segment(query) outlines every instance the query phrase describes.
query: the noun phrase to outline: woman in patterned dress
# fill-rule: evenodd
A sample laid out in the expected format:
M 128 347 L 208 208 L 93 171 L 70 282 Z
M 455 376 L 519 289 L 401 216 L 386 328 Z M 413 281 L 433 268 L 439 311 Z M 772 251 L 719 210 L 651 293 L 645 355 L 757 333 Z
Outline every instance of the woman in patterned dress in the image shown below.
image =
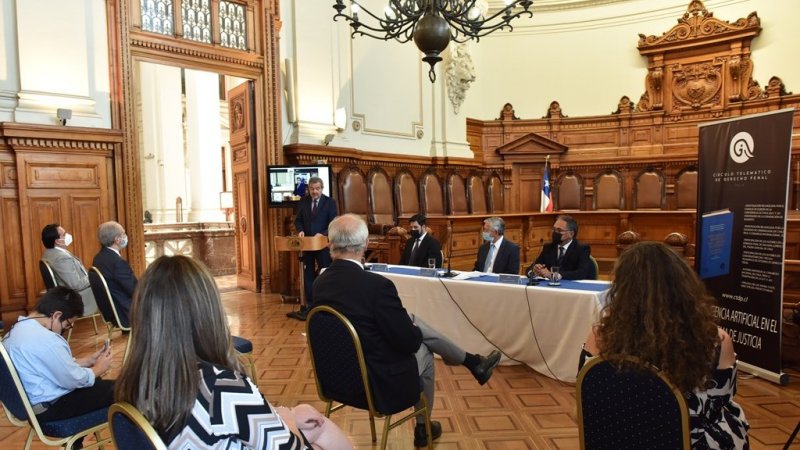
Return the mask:
M 138 286 L 132 309 L 132 340 L 130 353 L 116 385 L 117 401 L 126 401 L 137 407 L 155 428 L 169 449 L 270 449 L 283 450 L 321 448 L 326 439 L 336 443 L 327 447 L 331 449 L 353 449 L 340 429 L 314 409 L 304 404 L 295 414 L 284 408 L 276 409 L 265 399 L 244 372 L 234 349 L 217 287 L 209 271 L 199 262 L 185 256 L 159 257 L 149 266 Z M 321 442 L 311 442 L 297 429 L 299 425 L 313 439 L 322 437 Z
M 716 325 L 711 306 L 714 300 L 706 292 L 704 285 L 684 259 L 664 244 L 653 242 L 642 242 L 631 247 L 620 255 L 616 264 L 614 281 L 608 293 L 606 306 L 599 324 L 594 325 L 587 338 L 581 358 L 581 367 L 588 357 L 599 355 L 613 359 L 613 355 L 633 355 L 659 368 L 685 395 L 690 416 L 692 449 L 749 449 L 747 431 L 749 427 L 742 408 L 732 400 L 736 390 L 736 356 L 730 336 Z

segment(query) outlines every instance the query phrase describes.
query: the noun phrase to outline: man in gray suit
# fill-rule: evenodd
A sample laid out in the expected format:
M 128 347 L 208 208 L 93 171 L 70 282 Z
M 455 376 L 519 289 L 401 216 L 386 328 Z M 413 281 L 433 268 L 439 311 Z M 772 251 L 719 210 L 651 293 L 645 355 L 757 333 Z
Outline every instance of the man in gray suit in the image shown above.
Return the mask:
M 42 243 L 46 249 L 42 256 L 42 260 L 50 266 L 55 276 L 57 285 L 72 288 L 80 294 L 84 307 L 84 315 L 89 316 L 95 314 L 98 308 L 89 283 L 87 271 L 81 261 L 66 249 L 72 242 L 72 236 L 67 232 L 59 224 L 55 223 L 44 226 L 42 233 Z

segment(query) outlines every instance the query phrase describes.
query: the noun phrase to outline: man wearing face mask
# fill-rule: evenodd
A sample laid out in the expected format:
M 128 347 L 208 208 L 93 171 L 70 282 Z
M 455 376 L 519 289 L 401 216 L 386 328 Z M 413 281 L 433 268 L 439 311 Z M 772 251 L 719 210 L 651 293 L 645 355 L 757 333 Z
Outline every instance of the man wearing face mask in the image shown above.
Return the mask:
M 596 275 L 594 265 L 590 258 L 591 251 L 589 245 L 579 242 L 576 238 L 578 231 L 578 224 L 570 215 L 559 215 L 552 229 L 552 241 L 544 245 L 541 252 L 535 261 L 528 269 L 527 274 L 547 278 L 551 275 L 550 268 L 558 265 L 560 278 L 568 280 L 595 279 Z
M 442 268 L 442 259 L 441 246 L 440 242 L 428 233 L 428 229 L 426 225 L 426 216 L 420 213 L 414 215 L 410 218 L 409 223 L 411 234 L 407 242 L 399 263 L 401 265 L 413 266 L 427 268 L 429 259 L 433 258 L 436 262 L 435 267 Z
M 492 217 L 484 220 L 482 231 L 482 237 L 485 242 L 479 249 L 477 259 L 473 269 L 475 271 L 494 273 L 519 274 L 520 262 L 520 250 L 518 245 L 504 238 L 505 223 L 501 217 Z
M 76 417 L 111 405 L 114 401 L 114 381 L 99 378 L 111 368 L 111 350 L 105 347 L 83 358 L 74 358 L 67 342 L 62 336 L 84 312 L 81 298 L 75 290 L 62 286 L 57 286 L 47 291 L 38 301 L 33 312 L 27 317 L 21 316 L 4 337 L 2 344 L 13 362 L 37 417 L 41 421 L 52 421 Z
M 93 260 L 93 265 L 99 269 L 105 279 L 123 326 L 127 327 L 129 323 L 129 315 L 133 294 L 137 284 L 137 280 L 130 266 L 120 253 L 128 244 L 128 238 L 123 227 L 118 222 L 110 221 L 101 224 L 98 230 L 98 239 L 102 247 Z
M 42 243 L 46 249 L 42 256 L 42 261 L 46 262 L 52 270 L 58 286 L 66 286 L 78 292 L 82 299 L 84 311 L 88 316 L 97 313 L 97 304 L 90 286 L 87 272 L 82 262 L 67 249 L 73 241 L 72 235 L 67 232 L 59 224 L 55 223 L 44 226 L 41 235 Z

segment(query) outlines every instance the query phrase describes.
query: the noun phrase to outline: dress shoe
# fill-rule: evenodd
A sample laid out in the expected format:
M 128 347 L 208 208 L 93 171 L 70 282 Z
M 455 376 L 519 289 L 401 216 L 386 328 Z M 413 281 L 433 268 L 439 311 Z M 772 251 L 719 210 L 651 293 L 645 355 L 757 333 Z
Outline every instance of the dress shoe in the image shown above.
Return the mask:
M 425 427 L 425 423 L 421 424 L 418 423 L 415 428 L 414 435 L 414 447 L 428 447 L 428 438 Z M 436 421 L 431 421 L 431 429 L 432 439 L 435 440 L 439 438 L 442 434 L 442 430 L 440 422 Z
M 498 350 L 494 350 L 487 357 L 480 356 L 481 362 L 474 367 L 470 369 L 471 372 L 480 385 L 484 385 L 490 379 L 494 369 L 498 364 L 501 358 L 501 354 Z
M 300 310 L 290 312 L 285 314 L 287 317 L 302 321 L 306 321 L 307 316 L 309 311 L 309 308 L 305 306 L 301 306 Z

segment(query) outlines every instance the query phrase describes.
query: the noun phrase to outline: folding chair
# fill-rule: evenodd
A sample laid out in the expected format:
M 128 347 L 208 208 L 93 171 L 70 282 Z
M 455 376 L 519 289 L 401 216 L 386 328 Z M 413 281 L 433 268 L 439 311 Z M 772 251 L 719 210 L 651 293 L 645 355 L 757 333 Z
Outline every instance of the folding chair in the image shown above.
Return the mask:
M 122 325 L 114 302 L 111 295 L 106 281 L 100 270 L 93 266 L 88 270 L 89 281 L 99 308 L 106 323 L 108 331 L 108 339 L 111 339 L 113 331 L 118 330 L 121 332 L 128 332 L 125 350 L 123 358 L 123 363 L 126 359 L 130 346 L 131 338 L 131 327 Z
M 132 405 L 126 402 L 117 402 L 110 407 L 108 413 L 108 419 L 114 444 L 118 450 L 165 450 L 168 449 L 156 431 L 139 410 Z
M 406 399 L 405 406 L 397 410 L 389 410 L 375 401 L 360 340 L 356 331 L 347 318 L 333 308 L 326 306 L 319 306 L 312 309 L 307 317 L 306 328 L 319 397 L 327 404 L 325 414 L 328 418 L 332 412 L 347 406 L 368 410 L 369 414 L 372 441 L 376 443 L 375 417 L 385 417 L 380 450 L 386 449 L 388 431 L 417 416 L 424 416 L 429 449 L 433 448 L 428 406 L 423 394 Z M 393 414 L 415 406 L 421 399 L 423 406 L 392 423 L 391 418 Z M 332 408 L 333 401 L 341 404 Z M 418 378 L 418 374 L 412 373 L 408 375 Z
M 67 450 L 72 449 L 73 445 L 77 440 L 94 433 L 97 442 L 90 445 L 84 445 L 84 449 L 92 449 L 101 447 L 111 442 L 111 438 L 102 438 L 100 433 L 108 426 L 107 419 L 108 408 L 103 408 L 74 418 L 50 421 L 40 423 L 34 413 L 31 405 L 15 367 L 4 346 L 0 345 L 0 352 L 2 356 L 0 364 L 0 401 L 10 422 L 14 425 L 19 427 L 30 426 L 30 431 L 24 449 L 29 450 L 35 435 L 44 444 L 50 446 L 62 446 Z
M 634 357 L 619 357 L 636 365 L 621 371 L 614 362 L 598 357 L 589 360 L 579 373 L 576 385 L 580 444 L 580 449 L 603 450 L 645 449 L 654 450 L 690 449 L 690 435 L 687 405 L 683 394 L 658 370 Z

